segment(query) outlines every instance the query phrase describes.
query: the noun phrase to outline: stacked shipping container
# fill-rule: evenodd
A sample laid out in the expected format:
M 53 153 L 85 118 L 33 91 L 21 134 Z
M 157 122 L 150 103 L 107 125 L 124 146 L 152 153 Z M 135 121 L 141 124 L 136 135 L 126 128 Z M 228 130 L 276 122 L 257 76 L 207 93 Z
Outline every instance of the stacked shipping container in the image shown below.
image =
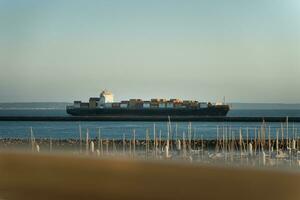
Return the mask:
M 210 103 L 194 101 L 190 100 L 170 99 L 171 100 L 163 99 L 152 99 L 149 101 L 144 101 L 141 99 L 130 99 L 129 101 L 113 102 L 108 102 L 101 106 L 99 106 L 99 99 L 101 98 L 96 97 L 92 97 L 89 99 L 89 103 L 84 103 L 80 101 L 74 101 L 74 107 L 81 108 L 97 108 L 97 107 L 101 108 L 105 107 L 106 108 L 117 108 L 128 109 L 126 108 L 135 109 L 163 109 L 168 108 L 166 109 L 179 108 L 187 108 L 192 109 L 203 108 L 207 108 L 211 105 Z

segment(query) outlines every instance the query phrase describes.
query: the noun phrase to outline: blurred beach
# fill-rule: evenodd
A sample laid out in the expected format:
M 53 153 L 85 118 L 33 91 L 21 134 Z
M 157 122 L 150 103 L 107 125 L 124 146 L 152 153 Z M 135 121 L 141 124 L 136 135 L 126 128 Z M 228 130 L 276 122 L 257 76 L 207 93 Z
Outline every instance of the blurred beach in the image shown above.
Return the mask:
M 57 155 L 0 152 L 0 199 L 22 199 L 26 200 L 43 199 L 155 199 L 222 199 L 226 200 L 235 199 L 254 200 L 252 199 L 297 200 L 300 198 L 299 186 L 300 174 L 292 171 L 269 170 L 240 168 L 229 168 L 218 166 L 209 166 L 174 162 L 144 161 L 117 159 L 96 159 L 85 157 Z

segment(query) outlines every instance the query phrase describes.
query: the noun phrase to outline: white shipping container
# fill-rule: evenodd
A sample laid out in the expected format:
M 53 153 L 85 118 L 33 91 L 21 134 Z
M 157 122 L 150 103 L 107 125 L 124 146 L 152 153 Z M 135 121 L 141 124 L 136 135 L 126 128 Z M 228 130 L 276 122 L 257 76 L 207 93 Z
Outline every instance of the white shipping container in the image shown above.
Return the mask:
M 81 102 L 74 102 L 74 106 L 73 104 L 74 108 L 80 108 L 80 106 Z
M 174 107 L 173 103 L 167 103 L 167 108 L 173 108 Z
M 159 103 L 159 108 L 165 108 L 166 106 L 166 104 L 164 103 Z
M 143 103 L 143 108 L 150 108 L 150 103 Z
M 208 107 L 208 103 L 204 102 L 200 102 L 202 103 L 199 103 L 200 108 L 207 108 Z
M 80 106 L 80 108 L 88 108 L 89 106 L 89 104 L 87 103 L 81 103 Z
M 112 108 L 112 103 L 105 103 L 105 108 Z
M 121 103 L 120 106 L 120 108 L 127 108 L 128 106 L 129 105 L 125 103 Z

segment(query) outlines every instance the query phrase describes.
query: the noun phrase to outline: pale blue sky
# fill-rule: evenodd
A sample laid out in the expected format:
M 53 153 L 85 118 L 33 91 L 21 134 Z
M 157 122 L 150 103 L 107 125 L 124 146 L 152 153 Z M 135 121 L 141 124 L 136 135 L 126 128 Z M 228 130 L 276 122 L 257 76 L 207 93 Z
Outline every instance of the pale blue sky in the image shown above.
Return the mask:
M 156 0 L 147 1 L 81 0 L 53 0 L 49 1 L 29 0 L 0 0 L 0 102 L 33 101 L 71 101 L 75 99 L 87 100 L 89 96 L 96 96 L 104 88 L 111 90 L 118 100 L 130 98 L 173 97 L 212 101 L 221 100 L 224 95 L 230 102 L 275 102 L 300 103 L 300 0 L 234 0 L 178 1 Z

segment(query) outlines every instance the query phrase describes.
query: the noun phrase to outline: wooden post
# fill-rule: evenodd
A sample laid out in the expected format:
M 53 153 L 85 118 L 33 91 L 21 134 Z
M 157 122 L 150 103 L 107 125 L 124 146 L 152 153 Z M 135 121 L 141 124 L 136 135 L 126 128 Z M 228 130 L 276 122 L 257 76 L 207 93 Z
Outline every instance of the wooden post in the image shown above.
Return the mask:
M 79 138 L 80 136 L 79 140 L 80 152 L 81 154 L 82 152 L 82 132 L 81 125 L 79 125 Z
M 87 129 L 86 132 L 86 153 L 88 156 L 89 146 L 89 129 Z
M 49 151 L 52 152 L 52 138 L 50 136 L 49 147 Z
M 98 132 L 98 150 L 100 150 L 100 145 L 101 133 L 101 129 L 99 127 Z
M 155 122 L 153 125 L 153 145 L 154 155 L 155 159 L 157 155 L 157 151 L 156 138 L 156 131 Z
M 125 148 L 126 142 L 125 137 L 125 133 L 123 133 L 123 154 L 125 157 Z
M 135 129 L 133 129 L 133 157 L 135 157 L 135 146 L 136 142 L 135 135 Z

